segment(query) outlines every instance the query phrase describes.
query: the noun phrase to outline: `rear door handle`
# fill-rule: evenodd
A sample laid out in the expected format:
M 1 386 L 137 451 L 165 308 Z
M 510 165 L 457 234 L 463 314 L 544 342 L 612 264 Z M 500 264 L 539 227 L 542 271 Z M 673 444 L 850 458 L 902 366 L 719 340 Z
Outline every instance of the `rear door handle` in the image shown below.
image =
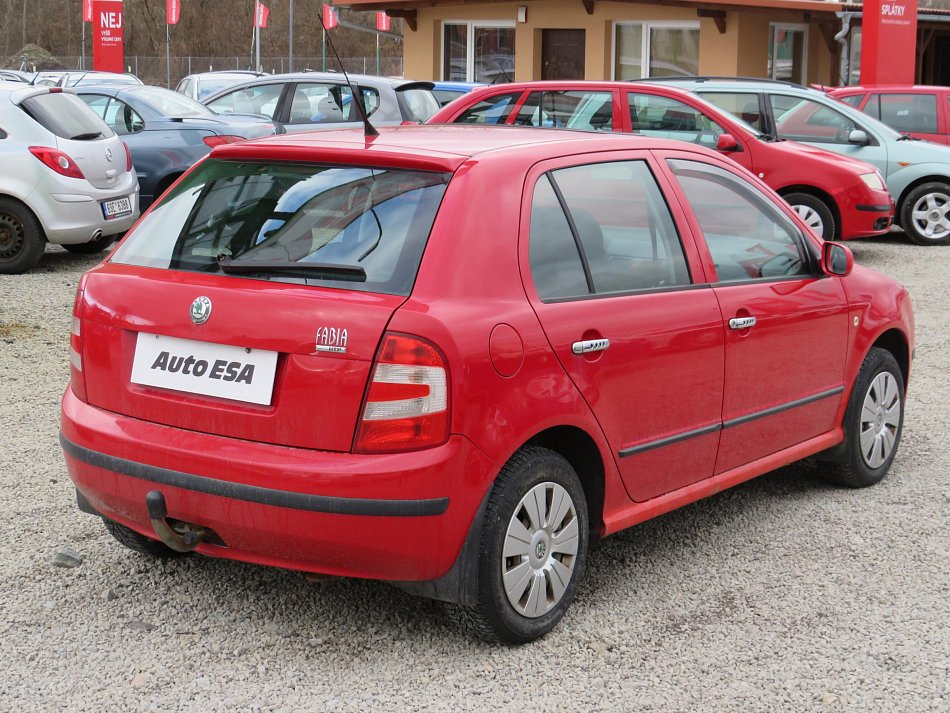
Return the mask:
M 733 318 L 729 320 L 729 328 L 733 330 L 741 330 L 748 329 L 756 325 L 757 319 L 753 316 L 749 316 L 749 317 Z
M 598 351 L 606 350 L 610 344 L 609 339 L 603 338 L 605 339 L 588 340 L 575 342 L 572 345 L 572 350 L 574 354 L 583 354 Z

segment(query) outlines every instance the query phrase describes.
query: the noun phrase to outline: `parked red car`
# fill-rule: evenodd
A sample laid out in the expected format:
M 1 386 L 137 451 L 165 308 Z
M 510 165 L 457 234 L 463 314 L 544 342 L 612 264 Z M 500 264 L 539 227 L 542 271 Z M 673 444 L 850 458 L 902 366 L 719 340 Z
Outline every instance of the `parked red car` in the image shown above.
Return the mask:
M 912 137 L 944 144 L 950 143 L 950 88 L 943 86 L 911 85 L 877 85 L 872 87 L 852 86 L 827 90 L 829 95 L 859 109 L 870 116 L 881 121 L 895 130 Z
M 591 542 L 796 460 L 820 452 L 830 481 L 857 488 L 883 479 L 897 452 L 914 341 L 911 305 L 906 291 L 889 278 L 855 265 L 846 246 L 817 239 L 777 193 L 717 153 L 681 142 L 534 129 L 410 126 L 382 130 L 376 138 L 353 131 L 291 135 L 217 147 L 154 204 L 105 262 L 83 276 L 76 296 L 71 342 L 71 380 L 62 402 L 61 442 L 81 510 L 98 515 L 122 545 L 160 557 L 186 551 L 305 571 L 391 581 L 415 593 L 457 603 L 460 618 L 482 637 L 517 642 L 541 637 L 559 621 L 583 577 Z
M 650 137 L 688 141 L 717 150 L 753 172 L 786 199 L 815 233 L 828 239 L 847 239 L 882 234 L 889 229 L 894 210 L 893 202 L 878 171 L 869 164 L 798 143 L 771 140 L 727 112 L 684 90 L 659 85 L 624 82 L 530 82 L 499 85 L 478 89 L 438 111 L 427 123 L 507 124 L 632 133 Z

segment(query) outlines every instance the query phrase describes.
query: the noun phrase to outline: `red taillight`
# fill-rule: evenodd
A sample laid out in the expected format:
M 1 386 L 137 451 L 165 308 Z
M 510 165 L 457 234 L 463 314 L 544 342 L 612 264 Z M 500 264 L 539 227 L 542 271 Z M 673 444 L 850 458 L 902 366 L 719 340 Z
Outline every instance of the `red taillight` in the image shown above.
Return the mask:
M 439 445 L 447 440 L 449 432 L 448 399 L 448 377 L 445 358 L 433 344 L 421 338 L 403 334 L 386 333 L 374 364 L 370 385 L 364 402 L 353 451 L 363 453 L 377 453 L 415 450 Z
M 219 145 L 233 143 L 243 141 L 243 137 L 232 135 L 215 135 L 203 137 L 203 142 L 208 146 L 212 148 Z
M 65 153 L 56 149 L 47 147 L 31 146 L 28 150 L 43 163 L 56 172 L 67 177 L 83 179 L 85 177 L 76 163 Z
M 128 145 L 122 141 L 125 152 L 126 158 L 126 172 L 131 172 L 133 168 L 133 164 L 131 154 Z
M 74 302 L 69 352 L 70 370 L 70 381 L 71 389 L 78 398 L 83 401 L 87 400 L 82 357 L 81 313 L 84 285 L 81 279 Z

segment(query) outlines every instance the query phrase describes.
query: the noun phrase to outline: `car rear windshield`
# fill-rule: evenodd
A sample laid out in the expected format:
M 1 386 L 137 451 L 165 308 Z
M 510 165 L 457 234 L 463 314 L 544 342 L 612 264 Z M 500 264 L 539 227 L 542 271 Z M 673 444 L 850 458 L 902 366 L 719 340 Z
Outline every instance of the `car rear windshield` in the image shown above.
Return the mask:
M 30 97 L 21 103 L 22 109 L 41 125 L 58 137 L 71 140 L 96 140 L 114 136 L 112 130 L 76 95 L 64 92 L 53 92 Z
M 430 89 L 420 88 L 396 89 L 397 98 L 400 105 L 401 113 L 404 121 L 423 123 L 440 109 L 439 101 Z
M 114 253 L 113 262 L 140 266 L 287 281 L 398 295 L 410 294 L 426 242 L 451 173 L 325 165 L 206 160 L 162 198 Z

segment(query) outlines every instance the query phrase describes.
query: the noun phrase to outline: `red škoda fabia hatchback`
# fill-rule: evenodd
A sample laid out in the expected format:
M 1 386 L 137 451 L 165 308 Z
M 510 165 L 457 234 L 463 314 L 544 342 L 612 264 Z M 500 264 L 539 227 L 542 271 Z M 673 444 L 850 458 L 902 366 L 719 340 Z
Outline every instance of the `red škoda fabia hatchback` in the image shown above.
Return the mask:
M 458 617 L 484 638 L 523 643 L 547 633 L 565 613 L 585 572 L 590 542 L 806 456 L 821 454 L 829 479 L 852 488 L 877 483 L 890 467 L 900 441 L 905 391 L 914 345 L 911 302 L 900 284 L 854 264 L 846 246 L 816 239 L 777 194 L 732 161 L 681 142 L 534 129 L 447 126 L 385 128 L 377 138 L 350 131 L 286 136 L 218 147 L 162 197 L 103 264 L 81 278 L 71 337 L 71 383 L 63 398 L 61 441 L 81 509 L 100 516 L 118 541 L 137 551 L 163 557 L 186 551 L 312 572 L 383 580 L 457 605 Z

